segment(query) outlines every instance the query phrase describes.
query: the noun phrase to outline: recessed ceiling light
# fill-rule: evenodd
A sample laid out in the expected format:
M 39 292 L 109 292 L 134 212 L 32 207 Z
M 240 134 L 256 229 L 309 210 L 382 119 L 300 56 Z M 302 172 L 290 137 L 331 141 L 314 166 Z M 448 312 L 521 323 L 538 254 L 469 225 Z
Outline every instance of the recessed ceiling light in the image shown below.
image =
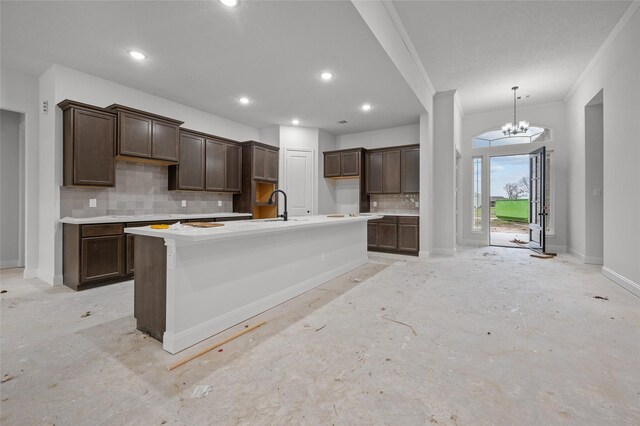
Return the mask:
M 333 74 L 331 72 L 325 71 L 320 74 L 320 76 L 323 80 L 328 81 L 332 79 L 333 78 Z
M 240 103 L 245 105 L 250 103 L 250 102 L 249 98 L 245 97 L 241 97 L 239 100 Z
M 238 0 L 220 0 L 221 3 L 226 6 L 230 7 L 234 7 L 238 4 Z
M 366 103 L 362 105 L 361 108 L 363 111 L 367 111 L 371 110 L 372 106 L 370 104 Z
M 137 60 L 141 60 L 146 59 L 146 57 L 143 53 L 136 51 L 129 51 L 129 55 L 133 58 Z
M 301 122 L 297 119 L 294 119 L 290 122 L 294 125 L 297 125 Z

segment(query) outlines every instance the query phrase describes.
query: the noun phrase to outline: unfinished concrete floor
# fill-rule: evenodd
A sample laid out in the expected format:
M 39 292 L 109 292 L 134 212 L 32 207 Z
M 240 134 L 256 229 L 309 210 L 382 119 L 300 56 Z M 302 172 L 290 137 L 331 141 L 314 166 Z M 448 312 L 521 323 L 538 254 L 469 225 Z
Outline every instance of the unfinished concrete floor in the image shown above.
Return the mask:
M 548 261 L 530 258 L 527 250 L 488 247 L 464 249 L 455 257 L 422 260 L 371 255 L 371 263 L 246 322 L 267 319 L 268 324 L 173 371 L 165 370 L 168 363 L 243 328 L 244 323 L 176 356 L 164 352 L 158 342 L 136 331 L 132 311 L 133 295 L 131 282 L 76 293 L 66 288 L 51 288 L 38 280 L 21 280 L 19 270 L 2 271 L 2 329 L 1 374 L 14 377 L 1 385 L 1 421 L 2 425 L 39 424 L 217 424 L 269 425 L 273 424 L 514 425 L 551 424 L 640 425 L 640 300 L 600 275 L 596 267 L 581 264 L 566 255 Z M 199 385 L 212 385 L 211 393 L 201 398 L 191 398 Z

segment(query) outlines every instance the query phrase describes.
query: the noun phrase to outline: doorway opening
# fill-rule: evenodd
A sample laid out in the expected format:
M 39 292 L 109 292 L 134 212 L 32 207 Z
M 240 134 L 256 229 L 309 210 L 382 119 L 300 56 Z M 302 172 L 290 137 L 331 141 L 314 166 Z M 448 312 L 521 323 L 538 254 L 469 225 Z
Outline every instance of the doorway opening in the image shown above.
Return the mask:
M 2 234 L 0 252 L 0 269 L 24 267 L 24 236 L 25 232 L 24 213 L 24 196 L 25 192 L 24 183 L 25 114 L 14 112 L 2 109 L 0 113 L 0 127 L 1 131 L 0 140 L 0 157 L 1 161 L 0 168 L 0 205 L 1 209 L 0 218 L 0 234 Z
M 529 228 L 530 220 L 530 155 L 504 155 L 490 157 L 490 221 L 489 244 L 495 246 L 529 248 L 530 236 Z
M 604 148 L 603 117 L 603 91 L 601 90 L 585 107 L 585 153 L 586 157 L 585 182 L 585 263 L 598 264 L 603 264 L 604 250 L 603 197 Z

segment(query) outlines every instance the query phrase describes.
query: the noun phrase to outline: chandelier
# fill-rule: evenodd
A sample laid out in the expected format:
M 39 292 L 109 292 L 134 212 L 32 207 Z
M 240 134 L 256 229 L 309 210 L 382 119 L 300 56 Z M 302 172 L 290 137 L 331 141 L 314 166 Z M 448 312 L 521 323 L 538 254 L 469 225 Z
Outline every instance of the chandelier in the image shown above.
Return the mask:
M 516 118 L 516 99 L 517 101 L 516 92 L 519 87 L 515 85 L 512 89 L 514 93 L 514 115 L 513 122 L 506 123 L 501 129 L 504 135 L 508 135 L 509 136 L 527 132 L 529 126 L 529 122 L 523 121 L 518 122 Z

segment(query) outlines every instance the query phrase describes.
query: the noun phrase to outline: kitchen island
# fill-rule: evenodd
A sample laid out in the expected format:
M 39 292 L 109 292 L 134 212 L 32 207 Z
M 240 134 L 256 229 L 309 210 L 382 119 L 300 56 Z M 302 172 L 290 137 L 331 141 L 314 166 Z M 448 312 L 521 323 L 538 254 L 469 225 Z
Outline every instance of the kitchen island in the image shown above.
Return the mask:
M 124 232 L 136 235 L 135 256 L 135 293 L 134 312 L 138 329 L 163 342 L 163 348 L 171 353 L 176 353 L 366 263 L 367 259 L 367 221 L 382 218 L 376 215 L 351 217 L 316 216 L 293 218 L 288 221 L 276 220 L 230 222 L 215 228 L 197 228 L 176 224 L 167 229 L 152 229 L 148 227 L 127 228 Z

